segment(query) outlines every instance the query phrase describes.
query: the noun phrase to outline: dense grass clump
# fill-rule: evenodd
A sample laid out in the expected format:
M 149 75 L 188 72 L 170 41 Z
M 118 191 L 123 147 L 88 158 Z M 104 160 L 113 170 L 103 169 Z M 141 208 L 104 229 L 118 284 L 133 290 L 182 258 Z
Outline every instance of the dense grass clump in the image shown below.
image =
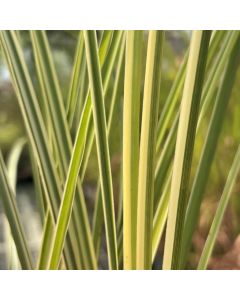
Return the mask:
M 62 89 L 56 64 L 55 55 L 49 43 L 49 34 L 43 31 L 20 32 L 10 31 L 0 31 L 2 54 L 9 72 L 26 133 L 13 146 L 7 163 L 0 151 L 0 195 L 10 232 L 6 242 L 12 244 L 14 255 L 9 256 L 9 267 L 26 269 L 101 269 L 105 249 L 108 269 L 186 269 L 189 265 L 189 255 L 201 208 L 215 164 L 215 155 L 222 140 L 226 112 L 236 81 L 240 55 L 238 31 L 195 31 L 191 33 L 189 44 L 170 81 L 165 78 L 174 57 L 168 58 L 170 43 L 167 31 L 148 31 L 82 31 L 69 33 L 74 41 L 75 53 L 70 81 L 66 92 Z M 16 199 L 17 168 L 23 148 L 28 148 L 39 216 L 42 221 L 42 237 L 37 260 L 33 259 Z M 198 263 L 190 266 L 199 269 L 207 269 L 223 218 L 240 168 L 240 150 L 235 149 L 236 155 L 232 158 L 232 165 L 226 169 L 218 207 L 210 220 L 209 229 Z M 90 205 L 84 190 L 87 176 L 95 158 L 97 168 L 94 172 L 95 189 L 94 202 Z M 25 39 L 32 55 L 33 64 L 30 68 L 25 51 Z M 117 172 L 115 171 L 113 150 L 114 146 L 118 155 Z M 234 127 L 230 134 L 235 140 Z

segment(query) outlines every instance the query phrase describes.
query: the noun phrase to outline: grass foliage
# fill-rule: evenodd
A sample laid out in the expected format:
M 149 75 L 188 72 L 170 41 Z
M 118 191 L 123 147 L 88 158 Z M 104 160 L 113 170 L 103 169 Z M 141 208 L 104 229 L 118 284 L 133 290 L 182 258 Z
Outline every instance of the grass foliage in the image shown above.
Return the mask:
M 63 94 L 47 33 L 43 31 L 30 31 L 29 36 L 36 74 L 36 83 L 31 77 L 21 38 L 21 32 L 0 31 L 1 50 L 9 71 L 26 131 L 26 138 L 20 138 L 13 146 L 7 162 L 0 151 L 0 195 L 10 232 L 8 238 L 13 253 L 8 264 L 13 268 L 19 264 L 22 269 L 99 269 L 100 255 L 106 241 L 108 269 L 152 269 L 160 245 L 164 246 L 162 269 L 186 269 L 190 250 L 218 142 L 226 110 L 235 82 L 240 56 L 238 31 L 192 31 L 189 46 L 166 97 L 163 83 L 165 51 L 169 42 L 164 31 L 80 31 L 77 36 L 74 62 L 66 100 Z M 17 167 L 24 147 L 28 147 L 39 211 L 43 224 L 43 233 L 37 261 L 32 258 L 16 202 Z M 214 247 L 219 229 L 240 168 L 240 150 L 238 149 L 226 179 L 226 183 L 199 261 L 198 269 L 206 269 Z M 98 177 L 93 216 L 89 212 L 83 188 L 85 175 L 96 145 Z M 114 135 L 116 118 L 122 127 L 122 139 L 119 151 L 122 155 L 119 198 L 115 192 L 115 179 L 111 159 L 110 133 Z M 211 116 L 201 153 L 196 153 L 196 138 L 203 121 Z M 193 155 L 199 159 L 196 171 L 192 165 Z M 117 111 L 116 107 L 122 107 L 122 111 Z M 166 227 L 165 239 L 162 235 Z

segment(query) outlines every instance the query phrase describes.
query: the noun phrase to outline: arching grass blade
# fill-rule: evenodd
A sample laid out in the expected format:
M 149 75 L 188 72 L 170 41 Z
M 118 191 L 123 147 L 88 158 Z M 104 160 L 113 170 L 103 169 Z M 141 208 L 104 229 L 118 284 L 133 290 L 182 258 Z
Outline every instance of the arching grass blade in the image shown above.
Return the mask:
M 0 197 L 3 204 L 6 216 L 10 226 L 12 235 L 15 243 L 22 269 L 32 269 L 33 265 L 29 250 L 27 244 L 24 232 L 16 205 L 16 202 L 13 190 L 12 189 L 13 179 L 11 183 L 9 181 L 5 164 L 1 152 L 0 153 Z
M 235 181 L 240 169 L 240 147 L 239 147 L 236 154 L 230 170 L 228 174 L 228 176 L 222 195 L 216 212 L 209 232 L 201 256 L 198 266 L 199 271 L 200 270 L 205 270 L 207 267 L 209 259 L 211 256 L 213 249 L 217 236 L 226 208 L 228 204 Z

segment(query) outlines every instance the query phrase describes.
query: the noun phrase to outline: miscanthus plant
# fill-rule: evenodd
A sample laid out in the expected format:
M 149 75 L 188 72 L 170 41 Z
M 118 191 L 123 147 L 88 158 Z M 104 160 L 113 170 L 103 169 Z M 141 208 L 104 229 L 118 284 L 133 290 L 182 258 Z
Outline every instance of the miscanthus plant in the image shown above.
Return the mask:
M 21 139 L 15 143 L 7 161 L 0 155 L 0 197 L 11 232 L 9 237 L 14 254 L 11 259 L 23 269 L 99 269 L 100 250 L 103 246 L 102 234 L 106 243 L 109 269 L 151 269 L 160 244 L 164 245 L 162 269 L 185 269 L 186 264 L 210 172 L 228 103 L 235 80 L 240 58 L 239 31 L 192 31 L 189 47 L 173 81 L 167 97 L 162 94 L 162 79 L 166 40 L 164 31 L 79 31 L 71 79 L 67 99 L 63 97 L 47 35 L 44 31 L 29 31 L 37 78 L 38 92 L 30 75 L 21 40 L 21 32 L 0 31 L 1 50 L 11 76 L 12 84 L 15 91 L 27 134 L 26 139 Z M 37 263 L 32 258 L 16 202 L 16 186 L 17 168 L 23 147 L 28 147 L 31 159 L 31 165 L 39 211 L 44 225 Z M 240 167 L 240 149 L 238 149 L 229 172 L 197 269 L 207 268 L 221 223 Z M 122 158 L 121 163 L 120 196 L 117 203 L 114 192 L 109 139 L 117 106 L 120 102 L 123 108 L 120 121 L 122 128 Z M 93 146 L 97 147 L 98 179 L 93 216 L 89 216 L 83 188 L 83 183 Z M 204 142 L 198 157 L 197 169 L 193 172 L 192 160 L 195 149 L 195 138 L 206 114 L 209 120 Z

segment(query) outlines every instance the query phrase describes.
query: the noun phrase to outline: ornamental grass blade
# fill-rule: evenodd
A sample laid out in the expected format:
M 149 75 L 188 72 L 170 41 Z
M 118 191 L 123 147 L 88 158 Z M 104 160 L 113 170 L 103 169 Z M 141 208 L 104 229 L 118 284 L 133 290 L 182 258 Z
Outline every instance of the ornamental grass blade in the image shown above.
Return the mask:
M 53 210 L 58 208 L 56 202 L 57 198 L 56 195 L 60 194 L 59 187 L 56 180 L 57 176 L 54 170 L 52 161 L 50 158 L 50 153 L 46 141 L 47 141 L 46 132 L 38 103 L 27 68 L 22 52 L 15 33 L 10 31 L 1 31 L 1 40 L 4 54 L 11 72 L 13 82 L 17 95 L 19 103 L 31 145 L 32 145 L 34 153 L 37 157 L 43 178 L 46 185 L 46 190 L 49 197 L 53 202 L 51 202 Z
M 120 48 L 122 39 L 123 33 L 122 31 L 114 31 L 112 40 L 111 45 L 109 49 L 107 57 L 103 58 L 101 55 L 102 53 L 101 48 L 100 46 L 99 53 L 99 59 L 101 68 L 101 72 L 103 85 L 103 91 L 105 96 L 109 88 L 111 75 L 113 71 L 113 68 L 118 57 L 119 49 Z M 85 150 L 83 161 L 80 171 L 80 177 L 82 181 L 83 181 L 86 170 L 90 155 L 93 146 L 94 138 L 94 131 L 93 120 L 91 117 L 88 132 L 88 137 L 86 145 Z M 86 102 L 87 101 L 91 102 L 91 98 L 89 92 L 87 98 Z
M 72 147 L 72 143 L 69 126 L 68 125 L 62 96 L 53 62 L 49 45 L 45 33 L 41 31 L 35 31 L 31 33 L 32 42 L 35 46 L 34 49 L 37 49 L 35 55 L 40 65 L 45 92 L 49 106 L 51 126 L 53 133 L 55 148 L 57 152 L 57 155 L 60 159 L 59 164 L 62 177 L 62 182 L 64 182 L 66 175 L 67 177 L 68 165 L 71 157 Z M 96 263 L 92 239 L 85 201 L 80 181 L 79 180 L 77 187 L 76 200 L 73 204 L 75 208 L 73 211 L 72 222 L 70 222 L 69 235 L 72 242 L 77 241 L 77 247 L 73 247 L 74 256 L 78 269 L 80 268 L 80 264 L 84 264 L 86 269 L 96 269 Z M 80 257 L 83 257 L 82 262 L 80 262 Z
M 209 73 L 206 81 L 204 85 L 201 102 L 202 108 L 201 108 L 198 120 L 197 133 L 206 113 L 208 107 L 213 99 L 214 92 L 216 89 L 222 74 L 223 68 L 234 46 L 234 42 L 238 36 L 238 32 L 233 32 L 227 32 L 224 36 L 220 33 L 216 32 L 211 40 L 208 53 L 208 67 Z M 156 212 L 154 218 L 154 225 L 153 232 L 154 238 L 153 249 L 156 249 L 152 256 L 154 257 L 162 235 L 166 220 L 166 210 L 164 213 L 164 219 L 160 207 L 167 201 L 165 195 L 167 192 L 169 181 L 165 183 L 166 175 L 169 171 L 174 153 L 179 115 L 179 112 L 176 116 L 159 157 L 155 173 L 155 202 Z M 213 50 L 219 47 L 221 43 L 221 46 L 217 56 L 216 55 Z M 216 57 L 212 63 L 214 53 Z M 180 89 L 175 90 L 180 92 Z M 171 175 L 171 174 L 168 175 L 168 179 Z M 220 39 L 223 38 L 223 41 Z M 173 86 L 174 89 L 175 84 Z
M 26 138 L 22 137 L 23 138 L 19 138 L 12 147 L 12 148 L 7 160 L 7 173 L 8 175 L 9 183 L 13 191 L 16 191 L 17 175 L 17 173 L 18 163 L 24 147 L 26 144 Z
M 103 49 L 102 47 L 102 42 L 99 49 L 99 58 L 100 64 L 102 71 L 102 75 L 104 95 L 106 94 L 109 88 L 110 84 L 110 77 L 114 70 L 116 60 L 121 61 L 121 65 L 123 65 L 123 57 L 124 59 L 123 50 L 125 41 L 123 37 L 123 31 L 114 31 L 112 38 L 111 44 L 107 52 L 107 57 L 106 54 L 106 42 L 107 34 L 103 36 Z M 95 250 L 96 258 L 98 255 L 98 247 L 100 244 L 100 238 L 103 221 L 102 202 L 100 194 L 99 196 L 100 186 L 100 181 L 97 185 L 96 207 L 94 214 L 93 229 L 93 238 Z M 89 158 L 93 146 L 94 138 L 94 132 L 93 121 L 91 117 L 90 122 L 88 128 L 87 139 L 84 154 L 82 161 L 80 172 L 80 177 L 82 181 L 83 181 Z M 110 109 L 108 119 L 108 135 L 109 135 L 112 119 L 114 109 L 116 102 L 118 98 L 120 86 L 119 80 L 119 76 L 116 76 L 116 83 L 113 95 L 111 99 Z M 88 106 L 91 102 L 91 98 L 88 92 L 86 100 L 88 102 Z M 119 72 L 117 70 L 117 75 Z M 119 67 L 119 61 L 118 64 Z
M 69 126 L 72 127 L 74 117 L 77 104 L 79 98 L 80 90 L 83 88 L 81 84 L 81 79 L 83 74 L 84 66 L 85 55 L 84 54 L 84 40 L 82 31 L 80 31 L 76 51 L 75 58 L 74 60 L 72 73 L 69 90 L 68 98 L 66 108 L 66 112 Z
M 37 160 L 35 159 L 34 152 L 30 144 L 29 146 L 29 153 L 31 164 L 33 179 L 36 197 L 36 200 L 41 219 L 42 224 L 44 223 L 45 215 L 47 209 L 47 205 L 48 206 L 46 193 L 44 189 L 44 185 L 43 180 L 40 173 Z
M 13 180 L 10 182 L 7 174 L 7 170 L 0 150 L 0 198 L 3 204 L 4 209 L 9 225 L 11 229 L 11 233 L 15 243 L 20 263 L 21 263 L 22 269 L 33 269 L 33 265 L 29 249 L 28 248 L 23 228 L 20 219 L 13 190 L 12 188 Z
M 51 157 L 45 128 L 38 100 L 36 96 L 24 58 L 22 50 L 15 32 L 11 31 L 1 31 L 0 34 L 4 56 L 8 64 L 14 86 L 28 136 L 29 141 L 33 149 L 34 154 L 38 162 L 41 175 L 44 185 L 48 202 L 53 219 L 56 220 L 60 198 L 61 189 L 59 184 L 60 180 L 54 167 L 54 163 Z M 68 241 L 65 252 L 66 260 L 69 268 L 74 268 L 74 267 L 70 253 L 72 252 L 71 248 L 72 244 Z
M 9 182 L 10 185 L 14 193 L 15 194 L 16 194 L 17 174 L 19 160 L 25 145 L 26 145 L 26 139 L 23 137 L 17 140 L 12 147 L 7 159 L 7 171 Z M 8 245 L 9 252 L 8 259 L 8 265 L 9 269 L 20 269 L 21 267 L 18 256 L 16 247 L 11 233 L 11 229 L 8 222 L 6 218 L 5 217 L 6 233 L 6 242 Z
M 121 99 L 123 92 L 124 65 L 124 59 L 125 41 L 123 38 L 123 42 L 120 50 L 119 57 L 116 69 L 116 73 L 115 82 L 111 99 L 111 104 L 107 122 L 108 140 L 111 132 L 112 126 L 113 117 L 116 104 Z M 101 238 L 102 229 L 104 221 L 103 218 L 103 212 L 101 194 L 100 185 L 100 181 L 98 181 L 96 193 L 96 202 L 94 206 L 93 225 L 93 239 L 97 258 L 98 256 Z
M 202 120 L 205 115 L 210 103 L 211 102 L 218 83 L 221 78 L 222 73 L 224 69 L 224 67 L 227 61 L 230 56 L 233 49 L 240 34 L 236 31 L 231 31 L 229 32 L 228 32 L 226 37 L 214 63 L 209 73 L 206 83 L 204 87 L 202 98 L 205 101 L 201 101 L 202 103 L 201 111 L 200 111 L 198 123 L 198 127 Z
M 140 128 L 140 107 L 141 85 L 142 53 L 143 55 L 143 31 L 128 31 L 126 39 L 125 73 L 124 94 L 123 123 L 123 207 L 123 239 L 124 269 L 136 269 L 136 251 L 137 229 L 137 212 L 138 174 L 139 152 Z
M 31 31 L 31 38 L 33 46 L 35 59 L 37 64 L 39 65 L 41 80 L 43 87 L 43 92 L 46 96 L 45 102 L 47 103 L 50 116 L 49 120 L 54 140 L 54 145 L 56 149 L 62 176 L 61 177 L 65 178 L 65 173 L 68 166 L 69 160 L 68 153 L 71 146 L 71 138 L 68 127 L 62 95 L 60 88 L 51 53 L 46 34 L 42 31 Z
M 160 79 L 162 58 L 162 54 L 164 34 L 162 31 L 150 31 L 148 39 L 147 57 L 144 90 L 142 117 L 141 134 L 140 147 L 139 166 L 138 189 L 138 201 L 137 224 L 137 258 L 136 265 L 137 269 L 151 269 L 152 249 L 152 237 L 153 215 L 153 204 L 154 182 L 155 144 L 157 125 L 160 91 Z
M 96 33 L 93 31 L 84 31 L 84 36 L 86 51 L 87 65 L 89 77 L 89 81 L 92 100 L 93 116 L 98 158 L 100 176 L 102 195 L 107 243 L 109 267 L 111 269 L 118 269 L 118 263 L 117 246 L 115 222 L 114 204 L 111 172 L 109 150 L 107 139 L 107 131 L 103 92 L 101 75 L 98 55 L 97 52 L 97 44 Z
M 184 58 L 180 68 L 177 73 L 169 93 L 162 111 L 159 118 L 158 124 L 157 147 L 157 154 L 159 151 L 164 137 L 168 128 L 171 123 L 170 122 L 173 117 L 177 102 L 181 95 L 184 83 L 186 73 L 187 59 L 190 51 L 187 51 Z M 208 61 L 210 66 L 215 57 L 217 49 L 224 38 L 225 31 L 217 31 L 212 34 L 211 42 L 208 53 Z M 228 45 L 225 43 L 225 47 Z M 224 49 L 224 47 L 221 48 Z
M 157 153 L 160 153 L 155 172 L 155 184 L 156 188 L 155 192 L 154 207 L 157 205 L 165 179 L 165 175 L 169 167 L 174 154 L 174 150 L 176 141 L 176 137 L 179 115 L 179 111 L 175 116 L 174 120 L 170 122 L 173 117 L 174 109 L 176 109 L 177 100 L 180 98 L 182 92 L 186 71 L 186 67 L 188 52 L 178 72 L 166 101 L 158 123 Z M 204 114 L 201 109 L 198 126 L 204 116 L 212 98 L 222 72 L 223 66 L 232 48 L 232 44 L 229 40 L 229 33 L 227 33 L 225 38 L 222 32 L 216 32 L 211 40 L 208 53 L 208 63 L 211 67 L 210 72 L 204 85 L 201 103 L 203 103 Z M 215 49 L 221 45 L 222 44 L 221 48 L 213 64 L 213 60 L 216 55 Z M 160 149 L 163 143 L 163 138 L 167 135 L 167 139 L 164 143 L 163 150 Z M 170 127 L 170 132 L 167 134 L 167 131 Z M 222 43 L 221 38 L 224 38 Z
M 184 224 L 184 233 L 182 242 L 181 257 L 181 266 L 184 267 L 186 259 L 191 243 L 193 233 L 197 223 L 201 202 L 203 197 L 210 171 L 211 166 L 214 156 L 219 136 L 221 132 L 225 111 L 231 94 L 234 81 L 239 64 L 239 58 L 240 54 L 239 49 L 239 38 L 238 38 L 233 49 L 226 67 L 224 73 L 219 90 L 217 95 L 208 130 L 201 156 L 195 176 L 187 208 Z
M 53 222 L 52 217 L 49 211 L 47 211 L 45 218 L 45 222 L 43 231 L 43 235 L 41 245 L 40 251 L 38 259 L 37 268 L 39 270 L 47 270 L 49 261 L 49 259 L 52 247 L 54 233 L 54 229 L 55 227 Z
M 153 232 L 152 237 L 153 235 L 152 242 L 152 262 L 154 261 L 159 245 L 162 236 L 166 223 L 168 211 L 169 199 L 171 183 L 171 176 L 168 176 L 167 182 L 166 182 L 155 212 L 153 222 Z
M 60 255 L 62 245 L 68 225 L 68 223 L 71 213 L 71 207 L 73 199 L 74 193 L 74 182 L 77 178 L 78 172 L 67 177 L 67 185 L 65 185 L 65 191 L 68 191 L 68 192 L 64 194 L 64 205 L 62 201 L 62 208 L 67 206 L 67 213 L 64 213 L 62 209 L 58 219 L 56 239 L 55 239 L 53 252 L 56 254 L 52 256 L 50 268 L 55 268 L 58 263 L 59 259 L 58 255 Z M 86 135 L 87 129 L 89 126 L 89 119 L 91 116 L 91 99 L 88 95 L 83 111 L 83 126 L 80 121 L 79 129 L 77 135 L 78 144 L 75 152 L 78 156 L 78 159 L 72 157 L 74 164 L 69 170 L 73 170 L 76 171 L 76 168 L 72 168 L 81 164 L 81 153 L 83 153 L 83 148 L 79 150 L 80 145 L 79 143 L 83 141 L 82 138 Z M 99 50 L 99 55 L 102 65 L 106 59 L 106 55 L 110 40 L 111 32 L 106 31 L 103 35 L 102 41 Z M 89 255 L 89 251 L 82 255 L 82 262 L 86 265 L 86 255 Z M 77 72 L 74 72 L 74 82 L 78 81 L 78 76 Z M 94 263 L 93 267 L 96 268 L 96 262 L 94 259 Z M 107 71 L 112 68 L 112 64 L 109 64 L 109 69 Z M 83 197 L 82 191 L 80 191 L 80 195 Z M 85 267 L 86 268 L 92 268 L 91 266 Z M 71 189 L 71 193 L 68 193 L 70 189 Z M 80 235 L 83 236 L 83 234 Z
M 210 104 L 222 74 L 223 68 L 232 50 L 238 36 L 237 31 L 228 33 L 223 42 L 220 50 L 214 63 L 211 67 L 209 74 L 205 83 L 202 95 L 201 104 L 202 105 L 198 119 L 197 132 L 203 119 Z M 160 154 L 155 172 L 155 183 L 156 187 L 155 194 L 155 199 L 154 203 L 156 208 L 158 204 L 165 180 L 167 171 L 169 168 L 173 157 L 176 140 L 177 129 L 179 117 L 179 111 L 174 120 L 169 133 L 167 137 L 166 141 Z M 209 53 L 212 54 L 212 51 L 216 46 L 215 38 L 218 38 L 218 35 L 215 35 L 210 45 L 209 49 Z M 210 64 L 211 62 L 211 58 L 207 57 Z M 179 88 L 175 90 L 178 92 L 182 90 Z M 157 153 L 160 151 L 157 147 Z M 175 98 L 171 98 L 173 102 Z M 173 88 L 174 90 L 175 85 L 174 83 Z M 175 86 L 179 86 L 180 83 Z
M 85 71 L 85 62 L 86 60 L 84 48 L 84 40 L 83 33 L 84 32 L 80 31 L 78 41 L 74 62 L 70 84 L 68 97 L 67 104 L 66 108 L 68 121 L 70 128 L 72 127 L 75 114 L 76 114 L 76 106 L 82 105 L 84 92 L 83 94 L 82 91 L 85 87 L 84 79 L 85 75 L 84 69 Z M 104 31 L 100 44 L 99 53 L 100 60 L 104 63 L 105 59 L 109 49 L 109 45 L 111 44 L 112 31 Z
M 68 227 L 70 220 L 72 209 L 74 196 L 81 162 L 83 155 L 86 138 L 87 127 L 89 122 L 90 116 L 91 105 L 87 102 L 85 104 L 89 106 L 84 110 L 85 114 L 82 116 L 77 133 L 75 144 L 73 150 L 72 157 L 70 162 L 69 169 L 62 198 L 61 205 L 56 225 L 55 232 L 53 240 L 53 245 L 50 258 L 49 269 L 57 269 L 59 264 L 64 243 Z
M 240 170 L 240 146 L 239 146 L 235 156 L 234 160 L 230 169 L 226 183 L 216 212 L 209 232 L 200 259 L 198 266 L 198 270 L 204 270 L 206 269 L 214 247 L 219 229 L 222 222 L 225 211 L 229 202 L 232 190 L 233 189 L 236 178 Z
M 169 204 L 167 227 L 164 252 L 163 269 L 179 269 L 179 255 L 181 244 L 183 221 L 185 213 L 189 179 L 190 174 L 192 157 L 194 145 L 195 135 L 198 117 L 198 111 L 200 104 L 205 69 L 207 58 L 208 46 L 210 39 L 211 31 L 194 31 L 192 36 L 190 48 L 185 82 L 182 101 L 177 137 L 174 161 Z

